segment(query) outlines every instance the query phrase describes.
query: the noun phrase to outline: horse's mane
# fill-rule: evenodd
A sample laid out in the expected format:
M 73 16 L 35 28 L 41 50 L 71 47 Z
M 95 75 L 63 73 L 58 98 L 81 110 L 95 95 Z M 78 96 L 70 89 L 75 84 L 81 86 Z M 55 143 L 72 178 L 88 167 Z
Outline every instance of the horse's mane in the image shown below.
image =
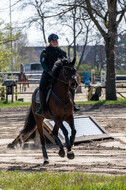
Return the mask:
M 60 61 L 62 62 L 62 66 L 70 66 L 71 67 L 72 66 L 71 62 L 69 58 L 64 58 Z
M 70 59 L 66 58 L 64 58 L 64 59 L 56 61 L 55 63 L 57 66 L 55 67 L 57 67 L 54 74 L 55 77 L 59 77 L 59 74 L 61 70 L 64 66 L 71 66 L 70 62 L 71 64 Z

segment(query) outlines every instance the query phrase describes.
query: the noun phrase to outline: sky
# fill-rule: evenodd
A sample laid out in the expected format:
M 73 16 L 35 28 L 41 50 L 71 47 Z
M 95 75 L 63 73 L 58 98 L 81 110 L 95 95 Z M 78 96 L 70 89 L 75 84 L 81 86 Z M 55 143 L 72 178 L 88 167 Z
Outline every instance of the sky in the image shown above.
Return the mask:
M 15 6 L 11 8 L 11 20 L 13 28 L 15 26 L 19 26 L 19 28 L 22 24 L 23 20 L 24 20 L 31 14 L 32 10 L 30 8 L 25 11 L 18 11 L 16 7 L 17 6 Z M 24 34 L 26 31 L 29 43 L 29 46 L 40 46 L 44 45 L 42 43 L 41 37 L 42 39 L 42 34 L 39 29 L 36 28 L 36 27 L 32 27 L 29 29 L 25 29 L 23 30 Z M 1 0 L 0 1 L 0 19 L 1 19 L 7 23 L 10 23 L 10 1 L 11 1 L 11 5 L 13 5 L 14 4 L 16 0 L 3 0 L 5 1 Z
M 24 20 L 30 16 L 32 12 L 33 11 L 29 8 L 27 8 L 27 11 L 19 11 L 17 10 L 17 6 L 13 6 L 11 9 L 11 20 L 13 28 L 15 26 L 19 26 L 19 28 L 22 24 L 23 20 Z M 36 27 L 30 27 L 30 29 L 25 29 L 23 30 L 24 34 L 26 31 L 29 43 L 29 46 L 40 46 L 44 45 L 42 43 L 42 34 L 40 30 Z M 1 0 L 0 1 L 0 19 L 1 19 L 7 23 L 11 22 L 10 21 L 10 1 L 11 1 L 11 5 L 13 5 L 14 4 L 16 0 L 3 0 L 5 1 Z M 66 44 L 65 40 L 62 44 L 62 45 L 66 45 Z M 52 30 L 51 32 L 53 32 Z
M 33 11 L 31 8 L 27 8 L 27 10 L 25 11 L 19 11 L 17 7 L 17 5 L 13 6 L 12 6 L 11 11 L 11 17 L 12 25 L 13 27 L 18 26 L 22 26 L 22 22 L 27 18 L 32 15 L 33 15 Z M 23 31 L 25 34 L 25 32 L 27 33 L 27 37 L 29 42 L 28 46 L 42 46 L 44 45 L 42 33 L 38 28 L 34 26 L 33 28 L 33 26 L 28 29 L 24 29 Z M 57 33 L 59 36 L 59 46 L 68 45 L 68 41 L 66 40 L 68 29 L 68 27 L 63 26 L 62 29 L 63 30 L 59 32 L 60 28 L 59 30 L 58 26 L 55 26 L 55 25 L 51 28 L 49 24 L 48 24 L 47 28 L 49 28 L 46 32 L 47 36 L 46 36 L 47 38 L 49 34 L 53 33 Z M 11 5 L 15 4 L 18 0 L 0 0 L 0 18 L 4 20 L 5 22 L 9 23 L 10 21 L 10 3 L 11 1 Z M 54 18 L 51 22 L 52 24 L 52 26 L 55 22 Z M 69 36 L 70 40 L 72 39 L 71 36 Z M 19 6 L 21 4 L 18 4 L 18 8 Z M 56 28 L 57 27 L 57 31 L 55 30 Z M 64 34 L 65 32 L 65 36 Z M 49 15 L 49 12 L 48 13 Z
M 62 28 L 58 26 L 55 26 L 55 23 L 54 25 L 52 29 L 51 28 L 49 24 L 49 22 L 47 27 L 48 29 L 48 31 L 46 31 L 47 36 L 48 35 L 51 33 L 57 33 L 59 36 L 59 44 L 60 46 L 64 45 L 68 45 L 68 41 L 66 39 L 67 37 L 70 43 L 71 43 L 70 40 L 72 40 L 71 34 L 72 36 L 73 34 L 69 31 L 68 27 L 62 26 Z M 11 13 L 11 20 L 13 25 L 12 25 L 13 27 L 17 26 L 21 26 L 23 21 L 30 16 L 33 15 L 33 11 L 31 8 L 27 8 L 27 10 L 23 11 L 19 11 L 19 8 L 18 10 L 17 5 L 13 6 L 12 6 Z M 23 30 L 24 34 L 26 31 L 29 43 L 28 46 L 42 46 L 44 45 L 43 41 L 42 37 L 43 38 L 41 31 L 36 27 L 31 27 L 31 28 L 26 30 L 26 29 Z M 0 0 L 0 18 L 4 20 L 6 22 L 10 22 L 10 3 L 11 1 L 11 5 L 18 1 L 19 0 Z M 81 35 L 79 42 L 81 44 L 83 44 L 83 39 Z M 52 26 L 55 22 L 54 17 L 51 22 L 52 24 Z M 96 41 L 94 41 L 94 44 L 93 44 L 93 40 L 91 45 L 93 45 L 95 45 Z M 94 34 L 96 30 L 93 28 Z M 124 27 L 125 29 L 125 25 L 124 23 Z M 93 36 L 91 33 L 91 37 Z M 46 14 L 49 14 L 49 10 L 48 13 Z M 57 2 L 57 0 L 54 1 Z M 62 0 L 61 1 L 62 3 Z
M 72 30 L 68 28 L 69 27 L 63 25 L 62 27 L 58 25 L 55 25 L 55 21 L 54 17 L 51 21 L 52 28 L 51 29 L 50 22 L 45 22 L 47 23 L 46 30 L 47 37 L 46 35 L 47 38 L 49 34 L 54 33 L 58 34 L 59 36 L 59 46 L 65 46 L 70 44 L 73 40 L 73 34 Z M 17 26 L 21 26 L 21 23 L 27 18 L 32 15 L 33 15 L 33 11 L 31 8 L 27 8 L 27 11 L 20 11 L 17 9 L 17 5 L 16 5 L 11 8 L 11 17 L 12 25 L 13 27 Z M 37 27 L 33 27 L 33 25 L 30 29 L 24 30 L 22 31 L 27 33 L 27 37 L 29 42 L 28 46 L 44 46 L 43 37 L 41 32 Z M 11 1 L 11 5 L 12 5 L 19 0 L 17 0 L 0 0 L 0 18 L 7 22 L 10 22 L 10 1 Z M 83 38 L 81 38 L 79 43 L 83 44 Z M 49 14 L 49 10 L 48 13 L 46 14 Z M 55 1 L 56 3 L 56 0 Z M 62 0 L 61 1 L 62 3 Z

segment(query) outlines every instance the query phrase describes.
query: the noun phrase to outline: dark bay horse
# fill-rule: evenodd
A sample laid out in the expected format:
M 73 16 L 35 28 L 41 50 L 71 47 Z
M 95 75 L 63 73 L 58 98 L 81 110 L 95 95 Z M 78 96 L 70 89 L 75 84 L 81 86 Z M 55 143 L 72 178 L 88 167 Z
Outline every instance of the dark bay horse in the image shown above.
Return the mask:
M 23 136 L 31 131 L 35 129 L 37 123 L 38 132 L 39 131 L 42 148 L 43 155 L 44 159 L 44 164 L 45 164 L 49 163 L 46 148 L 45 137 L 43 133 L 43 129 L 42 125 L 44 118 L 50 119 L 54 121 L 55 123 L 52 133 L 53 136 L 56 143 L 59 147 L 59 155 L 64 158 L 65 154 L 64 147 L 59 137 L 58 136 L 58 132 L 59 128 L 61 129 L 63 133 L 65 138 L 65 142 L 67 150 L 67 156 L 70 160 L 74 158 L 74 153 L 72 149 L 72 147 L 74 143 L 76 132 L 73 115 L 73 107 L 74 107 L 72 98 L 71 98 L 69 90 L 72 85 L 73 89 L 77 85 L 76 78 L 76 70 L 74 67 L 75 61 L 75 57 L 71 63 L 68 59 L 65 59 L 61 60 L 62 64 L 61 68 L 60 68 L 58 76 L 55 80 L 56 80 L 52 87 L 48 102 L 48 108 L 44 115 L 43 116 L 39 116 L 35 114 L 36 108 L 37 110 L 40 105 L 40 104 L 36 102 L 36 95 L 38 91 L 38 87 L 37 90 L 36 88 L 32 96 L 32 104 L 30 108 L 29 112 L 24 128 L 21 132 L 19 136 L 13 141 L 13 145 L 19 140 L 21 136 Z M 63 121 L 66 121 L 69 125 L 71 129 L 71 135 L 69 139 L 68 135 L 68 132 L 64 125 L 63 126 Z

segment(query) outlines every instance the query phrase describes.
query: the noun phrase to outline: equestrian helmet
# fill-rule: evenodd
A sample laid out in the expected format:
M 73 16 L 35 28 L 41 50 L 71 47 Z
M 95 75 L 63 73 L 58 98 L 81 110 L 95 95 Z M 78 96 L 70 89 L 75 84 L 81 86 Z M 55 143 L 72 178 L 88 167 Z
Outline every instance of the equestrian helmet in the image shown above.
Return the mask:
M 53 41 L 57 41 L 59 39 L 58 35 L 55 34 L 53 33 L 49 35 L 48 38 L 48 42 Z

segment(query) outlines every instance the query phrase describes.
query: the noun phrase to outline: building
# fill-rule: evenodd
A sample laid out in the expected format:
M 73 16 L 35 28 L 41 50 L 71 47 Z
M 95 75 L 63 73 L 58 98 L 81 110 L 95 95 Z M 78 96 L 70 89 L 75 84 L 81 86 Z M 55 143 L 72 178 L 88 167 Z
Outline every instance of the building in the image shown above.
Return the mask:
M 97 45 L 93 46 L 86 46 L 85 52 L 83 57 L 82 64 L 88 64 L 93 66 L 97 66 L 99 64 L 105 64 L 105 50 L 103 45 Z M 21 53 L 22 53 L 21 57 L 22 55 L 22 62 L 25 63 L 23 60 L 23 56 L 26 60 L 27 58 L 27 63 L 40 62 L 40 55 L 42 51 L 45 47 L 37 46 L 39 47 L 23 47 Z M 83 47 L 81 46 L 77 46 L 77 56 L 80 57 L 81 55 L 81 54 Z M 73 56 L 73 46 L 71 46 L 70 49 L 70 57 L 72 60 Z M 65 50 L 67 53 L 68 55 L 68 47 L 64 46 L 60 47 Z

